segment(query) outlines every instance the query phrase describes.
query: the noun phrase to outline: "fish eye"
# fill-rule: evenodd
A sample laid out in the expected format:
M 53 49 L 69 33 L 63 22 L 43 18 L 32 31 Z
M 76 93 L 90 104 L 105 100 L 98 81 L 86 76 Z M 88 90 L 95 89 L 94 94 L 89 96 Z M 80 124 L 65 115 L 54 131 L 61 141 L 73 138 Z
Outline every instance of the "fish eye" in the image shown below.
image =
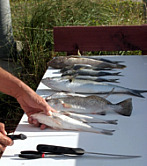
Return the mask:
M 70 77 L 69 82 L 72 82 L 72 79 Z

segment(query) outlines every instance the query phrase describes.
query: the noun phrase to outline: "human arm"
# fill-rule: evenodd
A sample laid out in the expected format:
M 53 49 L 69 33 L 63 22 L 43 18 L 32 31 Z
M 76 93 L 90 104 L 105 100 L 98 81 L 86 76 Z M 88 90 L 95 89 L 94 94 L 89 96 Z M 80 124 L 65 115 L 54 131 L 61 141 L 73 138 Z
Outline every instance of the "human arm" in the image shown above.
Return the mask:
M 31 114 L 39 112 L 43 112 L 48 115 L 51 115 L 51 112 L 55 110 L 47 104 L 47 102 L 34 91 L 32 89 L 19 79 L 14 76 L 1 68 L 0 69 L 0 91 L 17 99 L 17 100 L 21 107 L 24 111 L 27 114 L 29 123 L 34 124 L 36 125 L 34 126 L 39 126 L 40 124 L 35 120 L 30 117 Z M 3 140 L 7 138 L 7 142 L 11 140 L 6 136 L 4 127 L 1 127 L 0 129 L 0 148 L 1 146 L 3 150 L 4 149 L 2 145 L 3 145 L 3 141 L 2 143 L 1 140 Z M 43 129 L 47 126 L 41 124 L 40 128 Z
M 36 92 L 32 90 L 32 89 L 19 79 L 14 76 L 1 68 L 0 69 L 0 91 L 8 95 L 15 97 L 26 114 L 30 117 L 30 115 L 37 112 L 41 112 L 41 111 L 48 115 L 51 115 L 51 112 L 55 110 L 47 104 L 47 103 L 43 98 L 36 94 Z
M 55 110 L 47 104 L 47 102 L 28 86 L 23 82 L 22 81 L 11 74 L 4 70 L 0 67 L 0 91 L 17 99 L 17 100 L 21 107 L 24 111 L 27 114 L 29 123 L 36 125 L 34 126 L 39 126 L 40 124 L 35 120 L 30 117 L 31 114 L 39 112 L 43 112 L 47 115 L 51 115 L 51 112 Z M 3 152 L 6 146 L 10 145 L 12 144 L 12 140 L 6 136 L 6 132 L 5 129 L 4 124 L 0 123 L 0 152 Z M 42 124 L 40 127 L 42 129 L 46 128 L 46 126 Z

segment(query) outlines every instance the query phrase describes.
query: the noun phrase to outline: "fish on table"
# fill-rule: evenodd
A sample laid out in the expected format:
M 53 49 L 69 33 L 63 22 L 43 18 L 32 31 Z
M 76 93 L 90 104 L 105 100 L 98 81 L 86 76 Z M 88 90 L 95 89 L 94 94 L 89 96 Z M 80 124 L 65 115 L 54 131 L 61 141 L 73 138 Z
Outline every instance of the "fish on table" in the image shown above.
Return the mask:
M 75 64 L 71 66 L 66 66 L 61 69 L 60 72 L 64 72 L 68 70 L 73 70 L 86 69 L 99 70 L 97 71 L 102 70 L 112 70 L 112 68 L 105 68 L 95 67 L 91 65 L 87 64 Z
M 71 76 L 76 79 L 86 80 L 90 80 L 98 82 L 111 82 L 118 83 L 118 80 L 120 79 L 116 79 L 112 78 L 114 79 L 100 77 L 92 76 L 78 75 L 73 75 L 75 76 Z
M 85 80 L 70 78 L 71 79 L 65 78 L 60 77 L 56 78 L 47 77 L 47 78 L 42 79 L 42 81 L 41 81 L 43 84 L 56 91 L 62 91 L 75 93 L 92 94 L 128 94 L 140 97 L 145 97 L 140 93 L 144 93 L 147 92 L 147 90 L 138 90 L 127 88 L 120 86 L 107 83 L 91 81 L 92 80 Z
M 73 66 L 75 64 L 86 64 L 91 65 L 95 67 L 104 68 L 115 68 L 122 69 L 126 67 L 127 66 L 118 63 L 108 62 L 102 60 L 98 60 L 90 58 L 79 57 L 75 56 L 77 57 L 73 56 L 59 56 L 52 59 L 52 60 L 48 62 L 48 65 L 53 68 L 60 69 L 66 66 Z
M 48 116 L 42 113 L 36 113 L 31 115 L 33 119 L 39 120 L 38 121 L 38 122 L 46 125 L 50 127 L 51 128 L 58 130 L 71 130 L 80 131 L 96 133 L 98 134 L 113 135 L 114 130 L 110 130 L 98 128 L 88 125 L 90 124 L 83 123 L 83 122 L 72 118 L 62 114 L 58 112 L 53 112 L 51 116 Z
M 90 56 L 82 55 L 82 57 L 87 58 L 98 60 L 105 61 L 103 62 L 115 63 L 113 64 L 117 63 L 116 64 L 124 62 L 125 61 L 116 61 L 112 60 L 114 61 L 104 58 L 100 58 L 99 56 Z M 76 57 L 78 56 L 74 55 L 72 56 Z
M 62 76 L 71 75 L 71 76 L 75 75 L 79 75 L 94 76 L 98 76 L 96 77 L 105 76 L 121 76 L 119 74 L 122 72 L 113 72 L 99 71 L 94 70 L 90 69 L 79 69 L 77 70 L 68 70 L 62 73 Z
M 132 112 L 132 99 L 130 98 L 122 101 L 116 104 L 113 104 L 109 101 L 104 98 L 95 95 L 85 96 L 74 96 L 70 95 L 67 97 L 57 97 L 59 98 L 46 97 L 46 100 L 49 105 L 55 109 L 59 111 L 76 113 L 85 114 L 97 114 L 104 115 L 110 112 L 112 113 L 113 112 L 126 116 L 130 116 Z
M 119 80 L 120 79 L 114 78 L 104 78 L 103 76 L 101 77 L 100 75 L 100 77 L 84 75 L 75 75 L 69 76 L 71 75 L 65 75 L 67 76 L 63 76 L 62 75 L 62 79 L 66 78 L 64 79 L 76 79 L 85 80 L 89 80 L 97 82 L 108 82 L 119 83 L 118 79 Z M 57 78 L 57 79 L 61 78 L 61 76 L 56 77 L 53 77 L 51 78 L 56 79 Z

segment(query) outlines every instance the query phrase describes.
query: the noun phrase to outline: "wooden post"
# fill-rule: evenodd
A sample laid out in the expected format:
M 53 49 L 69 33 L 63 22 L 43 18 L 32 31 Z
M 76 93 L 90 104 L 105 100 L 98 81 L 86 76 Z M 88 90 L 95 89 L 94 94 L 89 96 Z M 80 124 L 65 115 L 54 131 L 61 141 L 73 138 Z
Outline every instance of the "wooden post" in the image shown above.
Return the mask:
M 9 0 L 0 0 L 0 59 L 3 58 L 8 58 L 12 52 L 16 51 L 16 43 L 14 41 L 12 28 L 11 15 L 10 4 Z

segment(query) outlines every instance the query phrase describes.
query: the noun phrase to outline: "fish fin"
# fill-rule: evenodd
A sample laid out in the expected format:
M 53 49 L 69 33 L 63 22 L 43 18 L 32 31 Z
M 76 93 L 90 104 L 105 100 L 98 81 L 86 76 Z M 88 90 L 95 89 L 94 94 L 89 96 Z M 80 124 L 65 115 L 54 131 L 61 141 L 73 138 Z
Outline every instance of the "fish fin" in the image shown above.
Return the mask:
M 108 98 L 113 92 L 115 88 L 111 88 L 113 89 L 103 98 Z
M 116 64 L 116 68 L 121 69 L 126 68 L 126 65 L 118 64 Z
M 106 123 L 109 124 L 113 124 L 117 125 L 118 124 L 117 121 L 119 120 L 106 120 Z
M 114 72 L 116 73 L 111 73 L 111 75 L 117 76 L 121 76 L 120 73 L 122 72 Z
M 72 108 L 72 106 L 71 105 L 66 103 L 62 103 L 63 107 L 68 108 Z
M 130 93 L 136 96 L 144 98 L 144 96 L 140 94 L 142 93 L 146 93 L 147 91 L 147 90 L 130 90 Z
M 99 131 L 97 132 L 100 132 L 102 134 L 109 135 L 113 135 L 113 132 L 116 130 L 110 130 L 97 128 L 93 127 Z
M 120 79 L 108 79 L 103 82 L 112 82 L 119 83 L 118 80 Z
M 117 105 L 119 105 L 123 108 L 115 111 L 116 112 L 119 114 L 126 116 L 130 116 L 132 112 L 132 98 L 129 98 L 125 100 L 116 104 Z
M 108 131 L 101 131 L 101 134 L 109 135 L 113 135 L 113 133 Z
M 78 130 L 81 131 L 91 132 L 95 133 L 107 135 L 113 135 L 113 132 L 116 130 L 110 130 L 98 128 L 94 127 L 90 125 L 91 127 L 91 128 L 83 130 L 82 131 L 80 127 Z
M 100 115 L 106 115 L 106 112 L 104 111 L 97 113 Z

